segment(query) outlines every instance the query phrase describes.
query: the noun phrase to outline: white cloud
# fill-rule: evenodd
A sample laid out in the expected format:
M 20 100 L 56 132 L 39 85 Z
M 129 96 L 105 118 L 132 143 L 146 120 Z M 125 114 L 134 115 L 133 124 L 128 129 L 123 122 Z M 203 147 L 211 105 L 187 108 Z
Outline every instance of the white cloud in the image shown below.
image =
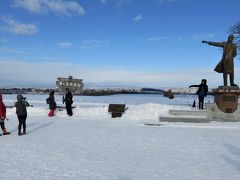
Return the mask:
M 149 41 L 159 41 L 168 39 L 168 37 L 164 36 L 160 36 L 162 37 L 156 37 L 146 39 Z
M 143 16 L 140 14 L 135 17 L 133 19 L 134 22 L 138 22 L 142 20 L 143 20 Z
M 62 42 L 55 44 L 59 47 L 64 48 L 69 48 L 73 46 L 73 44 L 69 42 Z
M 82 49 L 97 48 L 101 48 L 106 47 L 110 45 L 110 41 L 108 40 L 100 40 L 102 41 L 98 40 L 85 40 L 81 42 L 80 47 Z
M 161 3 L 170 3 L 178 1 L 176 0 L 154 0 L 155 2 L 163 4 Z
M 42 13 L 52 13 L 60 15 L 66 15 L 68 16 L 74 13 L 78 14 L 79 15 L 83 15 L 85 14 L 85 10 L 84 9 L 80 4 L 75 1 L 71 0 L 14 0 L 14 7 L 19 8 L 23 8 L 33 13 L 41 14 Z
M 157 36 L 155 37 L 148 38 L 142 39 L 140 40 L 142 40 L 150 42 L 155 42 L 167 40 L 176 41 L 181 41 L 185 39 L 185 38 L 178 36 Z
M 0 43 L 4 43 L 2 44 L 8 43 L 8 40 L 4 38 L 2 38 L 1 40 L 0 38 Z
M 25 51 L 12 48 L 4 47 L 0 47 L 0 53 L 3 54 L 23 54 L 21 55 L 25 54 L 29 54 L 29 52 Z
M 103 4 L 107 3 L 107 0 L 101 0 L 99 1 Z
M 115 4 L 115 6 L 119 8 L 130 2 L 132 0 L 114 0 Z
M 187 87 L 191 84 L 195 84 L 200 83 L 200 79 L 206 78 L 210 87 L 215 87 L 222 84 L 222 76 L 211 69 L 195 69 L 187 71 L 183 70 L 175 71 L 166 71 L 156 72 L 130 71 L 124 69 L 108 68 L 93 68 L 85 67 L 81 65 L 77 64 L 61 63 L 53 63 L 49 62 L 43 63 L 29 63 L 17 61 L 5 60 L 0 60 L 0 65 L 1 69 L 0 74 L 0 82 L 13 81 L 20 82 L 18 83 L 24 82 L 55 83 L 57 76 L 65 76 L 72 75 L 79 78 L 83 78 L 85 83 L 119 83 L 130 84 L 132 83 L 140 85 L 156 85 L 156 84 L 160 87 Z M 240 83 L 240 78 L 236 77 L 236 83 Z M 240 69 L 236 68 L 236 73 L 240 73 Z
M 181 37 L 177 37 L 178 42 L 179 41 L 183 41 L 185 39 Z
M 8 17 L 3 17 L 1 18 L 4 24 L 4 27 L 3 25 L 2 30 L 16 34 L 21 35 L 32 35 L 36 33 L 37 33 L 38 29 L 37 28 L 34 24 L 25 23 L 25 24 L 13 19 L 14 18 Z
M 109 3 L 113 4 L 116 8 L 120 8 L 132 1 L 133 0 L 101 0 L 99 1 L 103 4 Z
M 207 34 L 194 34 L 193 37 L 194 40 L 199 40 L 210 39 L 216 36 L 214 33 L 211 33 Z

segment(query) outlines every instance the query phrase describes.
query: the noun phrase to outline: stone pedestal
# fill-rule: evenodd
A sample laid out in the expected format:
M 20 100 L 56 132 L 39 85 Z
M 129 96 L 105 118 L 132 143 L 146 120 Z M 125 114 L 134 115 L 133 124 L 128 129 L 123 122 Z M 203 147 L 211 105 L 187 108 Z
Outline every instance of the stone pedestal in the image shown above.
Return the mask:
M 215 102 L 219 109 L 220 110 L 225 113 L 232 113 L 238 109 L 238 99 L 240 92 L 239 88 L 236 86 L 220 86 L 216 89 L 213 89 L 214 99 Z

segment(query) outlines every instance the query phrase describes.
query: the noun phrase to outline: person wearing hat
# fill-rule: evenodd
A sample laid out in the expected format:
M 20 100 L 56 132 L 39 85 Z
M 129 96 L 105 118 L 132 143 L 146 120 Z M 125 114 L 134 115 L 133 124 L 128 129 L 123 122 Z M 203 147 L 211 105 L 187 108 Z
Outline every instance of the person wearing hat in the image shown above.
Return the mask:
M 19 121 L 18 130 L 18 135 L 20 136 L 24 134 L 26 134 L 26 126 L 27 112 L 27 108 L 25 108 L 30 106 L 30 104 L 25 100 L 27 99 L 20 94 L 18 94 L 17 97 L 17 102 L 15 103 L 16 111 L 17 116 Z M 21 130 L 23 126 L 23 133 Z
M 72 101 L 73 96 L 69 89 L 70 88 L 66 88 L 66 92 L 65 97 L 63 101 L 64 104 L 65 102 L 67 114 L 70 116 L 74 115 L 73 114 L 72 110 L 72 106 L 73 100 Z
M 2 95 L 0 93 L 0 125 L 3 132 L 3 135 L 7 135 L 11 133 L 7 131 L 5 127 L 5 122 L 3 121 L 8 120 L 6 117 L 6 108 L 5 104 L 4 104 L 2 99 Z
M 238 85 L 234 84 L 234 61 L 233 63 L 234 57 L 238 56 L 237 55 L 237 46 L 233 43 L 234 37 L 232 34 L 228 36 L 228 41 L 226 42 L 214 42 L 202 41 L 202 43 L 206 43 L 209 45 L 215 46 L 223 48 L 223 52 L 222 57 L 220 61 L 216 66 L 214 70 L 215 71 L 219 73 L 223 73 L 224 86 L 227 86 L 227 77 L 229 74 L 230 80 L 230 85 L 232 86 L 236 86 Z

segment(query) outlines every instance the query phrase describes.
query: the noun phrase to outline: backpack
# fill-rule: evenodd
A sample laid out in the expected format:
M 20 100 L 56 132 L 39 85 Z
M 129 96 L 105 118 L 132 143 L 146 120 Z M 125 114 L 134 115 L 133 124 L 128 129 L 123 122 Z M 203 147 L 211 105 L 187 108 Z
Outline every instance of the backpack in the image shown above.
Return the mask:
M 51 103 L 51 98 L 49 97 L 46 99 L 46 103 L 49 104 Z

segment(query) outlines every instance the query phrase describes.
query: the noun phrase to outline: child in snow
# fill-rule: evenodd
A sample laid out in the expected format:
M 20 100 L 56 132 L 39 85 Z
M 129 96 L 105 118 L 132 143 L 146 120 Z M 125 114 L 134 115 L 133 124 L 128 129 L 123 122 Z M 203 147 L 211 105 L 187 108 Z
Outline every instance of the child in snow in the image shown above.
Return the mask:
M 51 91 L 49 95 L 49 96 L 46 101 L 47 101 L 47 104 L 49 104 L 49 108 L 50 110 L 48 114 L 49 117 L 51 117 L 55 115 L 56 105 L 54 94 L 54 91 Z
M 25 108 L 30 106 L 28 102 L 26 101 L 26 97 L 25 99 L 20 93 L 18 96 L 17 94 L 17 102 L 15 103 L 16 111 L 17 116 L 19 121 L 18 130 L 18 135 L 20 136 L 24 134 L 26 134 L 26 126 L 27 112 L 27 108 Z M 23 133 L 21 132 L 21 128 L 23 125 Z
M 3 135 L 7 135 L 11 133 L 7 131 L 5 127 L 5 123 L 4 122 L 6 118 L 7 120 L 6 115 L 6 109 L 5 104 L 4 104 L 2 99 L 2 95 L 0 93 L 0 125 L 3 132 Z

